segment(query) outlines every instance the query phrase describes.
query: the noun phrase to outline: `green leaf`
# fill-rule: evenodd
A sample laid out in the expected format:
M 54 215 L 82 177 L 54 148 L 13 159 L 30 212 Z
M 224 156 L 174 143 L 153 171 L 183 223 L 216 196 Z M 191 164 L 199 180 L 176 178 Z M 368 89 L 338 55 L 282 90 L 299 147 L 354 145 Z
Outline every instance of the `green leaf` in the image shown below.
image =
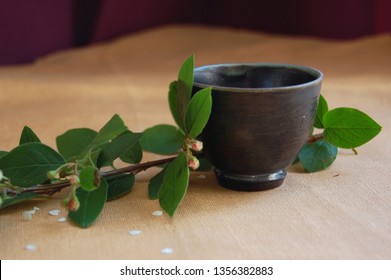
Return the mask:
M 323 118 L 324 116 L 328 111 L 328 106 L 327 102 L 323 96 L 321 94 L 320 96 L 315 119 L 314 124 L 313 126 L 317 128 L 324 128 L 323 122 Z
M 89 151 L 86 157 L 86 158 L 78 160 L 79 165 L 86 167 L 86 166 L 90 166 L 99 167 L 98 165 L 98 161 L 100 156 L 101 150 L 100 148 L 95 148 L 97 149 L 91 150 Z
M 0 209 L 13 205 L 21 203 L 32 199 L 39 198 L 45 198 L 43 197 L 45 196 L 34 193 L 25 193 L 10 197 L 9 197 L 3 200 L 3 203 L 0 205 Z
M 174 81 L 170 83 L 169 90 L 168 98 L 169 100 L 169 105 L 172 117 L 173 117 L 176 123 L 184 132 L 185 129 L 183 116 L 182 118 L 180 114 L 178 107 L 178 91 L 177 87 L 178 81 Z
M 183 144 L 184 134 L 183 136 L 182 132 L 175 127 L 171 125 L 166 125 L 157 125 L 153 127 L 147 129 L 142 133 L 144 134 L 140 140 L 141 145 L 144 151 L 146 151 L 158 154 L 171 154 L 175 153 L 179 151 Z
M 181 152 L 175 160 L 168 164 L 164 176 L 164 178 L 159 190 L 159 201 L 160 205 L 165 212 L 172 216 L 183 199 L 186 193 L 189 181 L 189 169 L 187 163 L 187 159 L 185 154 Z
M 197 92 L 191 99 L 186 112 L 185 120 L 186 128 L 186 132 L 191 138 L 195 138 L 201 133 L 208 121 L 211 111 L 212 105 L 211 88 L 206 88 Z
M 72 129 L 57 137 L 56 140 L 57 148 L 59 152 L 67 161 L 71 161 L 80 155 L 97 135 L 97 132 L 91 129 L 85 128 L 78 128 L 76 129 Z
M 92 224 L 97 218 L 100 214 L 103 209 L 107 196 L 108 186 L 107 182 L 105 178 L 101 178 L 101 182 L 99 187 L 93 191 L 86 191 L 79 187 L 76 192 L 77 197 L 80 203 L 80 208 L 76 211 L 69 211 L 68 216 L 70 219 L 82 227 L 86 228 Z
M 82 169 L 79 174 L 80 182 L 81 187 L 86 191 L 92 191 L 96 189 L 100 184 L 100 173 L 98 169 L 92 166 L 88 166 L 88 167 Z
M 4 157 L 7 153 L 8 155 L 8 152 L 4 151 L 0 151 L 0 158 Z
M 186 109 L 191 98 L 193 84 L 194 82 L 194 56 L 192 55 L 186 59 L 181 66 L 178 75 L 178 80 L 176 85 L 177 89 L 176 100 L 178 120 L 180 120 L 180 126 L 183 130 L 184 124 Z
M 139 141 L 142 135 L 141 133 L 134 133 L 130 131 L 127 131 L 114 139 L 109 143 L 102 147 L 102 151 L 99 158 L 99 166 L 108 166 L 112 165 L 113 161 L 118 158 L 123 154 L 130 154 L 126 152 L 132 149 Z
M 310 144 L 305 144 L 299 152 L 298 157 L 306 172 L 314 172 L 322 170 L 327 168 L 333 163 L 336 158 L 338 152 L 338 148 L 324 140 L 320 140 Z
M 341 148 L 353 148 L 358 147 L 366 143 L 375 137 L 381 130 L 381 126 L 366 114 L 356 109 L 350 108 L 338 108 L 330 111 L 325 114 L 323 119 L 324 127 L 325 127 L 324 134 L 325 139 L 330 143 Z
M 153 177 L 151 179 L 148 185 L 148 190 L 149 198 L 152 200 L 158 199 L 159 197 L 159 190 L 161 185 L 162 185 L 166 169 L 165 167 L 164 169 L 163 169 Z
M 107 179 L 108 185 L 108 189 L 107 200 L 112 200 L 124 195 L 125 194 L 131 191 L 132 188 L 135 182 L 135 175 L 133 174 L 122 174 L 120 175 L 111 177 Z
M 84 154 L 87 154 L 88 150 L 94 149 L 99 147 L 109 142 L 126 131 L 127 131 L 127 127 L 125 125 L 123 121 L 118 115 L 114 115 L 104 126 L 98 133 L 95 137 L 88 145 L 84 150 Z
M 134 164 L 132 163 L 137 163 L 141 162 L 143 155 L 142 147 L 141 146 L 140 141 L 137 141 L 133 146 L 125 151 L 120 157 L 120 159 L 124 162 Z
M 23 187 L 30 187 L 45 182 L 47 179 L 47 172 L 56 169 L 65 163 L 65 161 L 60 154 L 51 148 L 41 143 L 27 143 L 19 146 L 10 151 L 8 154 L 0 158 L 0 170 L 2 170 L 5 176 L 11 179 L 12 185 Z
M 27 126 L 25 126 L 22 131 L 20 138 L 19 145 L 26 144 L 24 143 L 36 142 L 40 143 L 41 142 L 37 135 L 34 133 L 32 129 Z

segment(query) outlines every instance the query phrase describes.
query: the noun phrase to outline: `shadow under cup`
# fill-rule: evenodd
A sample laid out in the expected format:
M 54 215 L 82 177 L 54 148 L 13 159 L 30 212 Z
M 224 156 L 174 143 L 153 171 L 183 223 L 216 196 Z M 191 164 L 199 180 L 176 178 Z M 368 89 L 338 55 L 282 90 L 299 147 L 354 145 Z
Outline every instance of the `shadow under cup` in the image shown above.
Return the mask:
M 310 134 L 315 116 L 323 76 L 320 71 L 303 66 L 284 64 L 219 64 L 199 67 L 194 70 L 194 92 L 206 87 L 212 87 L 212 111 L 207 124 L 200 137 L 203 142 L 206 156 L 211 162 L 215 168 L 215 173 L 220 185 L 227 188 L 244 191 L 254 191 L 270 189 L 280 186 L 283 182 L 286 175 L 285 169 L 294 161 L 300 149 Z

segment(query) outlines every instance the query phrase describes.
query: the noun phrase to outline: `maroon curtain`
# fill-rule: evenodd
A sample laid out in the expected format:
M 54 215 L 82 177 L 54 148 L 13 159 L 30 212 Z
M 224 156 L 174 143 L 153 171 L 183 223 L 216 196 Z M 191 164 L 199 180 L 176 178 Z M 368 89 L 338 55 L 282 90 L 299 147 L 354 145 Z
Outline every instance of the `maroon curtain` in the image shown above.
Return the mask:
M 229 26 L 282 34 L 315 36 L 331 38 L 346 39 L 378 33 L 391 32 L 391 0 L 301 0 L 290 1 L 282 0 L 197 0 L 141 0 L 137 1 L 127 0 L 45 0 L 24 1 L 20 0 L 0 0 L 0 64 L 20 63 L 31 61 L 38 57 L 54 51 L 109 39 L 124 34 L 167 23 L 198 23 L 219 26 Z
M 94 32 L 93 41 L 104 40 L 128 31 L 132 31 L 166 22 L 191 22 L 222 26 L 229 26 L 278 33 L 296 35 L 305 35 L 341 39 L 347 39 L 377 33 L 391 31 L 391 0 L 297 0 L 293 1 L 279 0 L 219 0 L 211 1 L 207 0 L 189 1 L 171 0 L 167 1 L 145 0 L 137 3 L 125 0 L 103 0 L 103 6 Z
M 97 18 L 96 25 L 92 33 L 92 42 L 104 40 L 128 33 L 137 31 L 154 26 L 164 24 L 185 21 L 187 14 L 185 10 L 186 3 L 191 3 L 190 1 L 178 0 L 144 0 L 140 1 L 118 0 L 103 0 L 101 6 L 100 12 Z
M 30 61 L 39 56 L 61 49 L 68 48 L 73 46 L 73 40 L 72 27 L 73 23 L 72 6 L 72 0 L 36 0 L 32 1 L 16 0 L 0 0 L 0 64 L 22 63 Z
M 389 0 L 375 0 L 374 13 L 374 32 L 377 33 L 391 33 L 391 1 Z

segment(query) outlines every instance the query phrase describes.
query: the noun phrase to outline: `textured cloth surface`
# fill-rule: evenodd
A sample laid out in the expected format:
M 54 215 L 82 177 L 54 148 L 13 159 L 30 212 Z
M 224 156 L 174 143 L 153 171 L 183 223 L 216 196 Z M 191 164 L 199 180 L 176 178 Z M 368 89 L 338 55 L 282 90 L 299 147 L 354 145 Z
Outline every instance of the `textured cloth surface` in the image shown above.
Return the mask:
M 59 223 L 57 218 L 66 216 L 66 210 L 59 202 L 67 195 L 67 191 L 61 192 L 48 201 L 34 201 L 0 210 L 0 259 L 391 259 L 391 253 L 391 115 L 391 41 L 389 35 L 381 35 L 350 41 L 333 41 L 299 37 L 285 37 L 239 30 L 211 28 L 198 26 L 164 26 L 103 44 L 62 52 L 43 58 L 31 65 L 0 68 L 0 150 L 10 150 L 18 144 L 20 132 L 25 124 L 31 127 L 47 145 L 55 147 L 55 137 L 71 128 L 80 127 L 100 128 L 117 112 L 132 131 L 139 131 L 156 124 L 165 123 L 174 124 L 168 109 L 167 94 L 169 82 L 175 79 L 181 62 L 191 54 L 195 53 L 197 65 L 236 62 L 277 62 L 301 64 L 320 69 L 325 75 L 322 92 L 331 107 L 355 107 L 367 113 L 383 126 L 382 132 L 371 142 L 359 148 L 357 157 L 349 150 L 340 150 L 338 158 L 330 168 L 321 172 L 306 175 L 300 167 L 290 167 L 284 185 L 271 191 L 249 193 L 230 191 L 219 186 L 212 173 L 204 173 L 205 179 L 196 172 L 191 175 L 188 193 L 174 217 L 152 215 L 152 211 L 159 210 L 158 202 L 149 200 L 147 194 L 148 179 L 158 170 L 154 168 L 137 176 L 137 181 L 132 192 L 118 200 L 107 203 L 101 215 L 89 229 L 81 229 L 69 222 Z M 23 211 L 31 209 L 35 206 L 41 208 L 30 221 L 23 220 Z M 171 247 L 175 251 L 168 255 L 162 254 L 161 249 Z M 140 235 L 132 236 L 127 233 L 135 228 L 142 231 Z M 47 213 L 54 209 L 61 209 L 60 215 L 56 217 Z M 36 244 L 36 251 L 24 250 L 29 243 Z M 156 159 L 154 155 L 146 154 L 144 160 Z

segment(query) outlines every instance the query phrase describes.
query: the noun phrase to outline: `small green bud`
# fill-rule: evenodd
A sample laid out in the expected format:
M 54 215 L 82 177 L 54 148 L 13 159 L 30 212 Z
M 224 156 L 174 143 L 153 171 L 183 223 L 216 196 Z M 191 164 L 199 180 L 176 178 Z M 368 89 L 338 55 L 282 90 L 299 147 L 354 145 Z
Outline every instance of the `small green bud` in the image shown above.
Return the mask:
M 193 157 L 188 160 L 188 164 L 189 168 L 192 168 L 190 169 L 195 170 L 199 168 L 200 164 L 198 159 L 194 157 Z
M 80 205 L 80 203 L 77 197 L 75 196 L 73 196 L 69 201 L 67 206 L 68 206 L 69 211 L 77 211 L 79 209 Z
M 57 171 L 55 170 L 51 170 L 53 171 L 49 171 L 47 174 L 47 177 L 50 179 L 54 179 L 56 177 L 57 173 Z
M 192 150 L 196 152 L 198 152 L 202 151 L 203 147 L 203 143 L 200 141 L 196 140 L 192 140 L 188 145 L 188 147 Z
M 0 172 L 0 182 L 3 178 L 3 173 L 1 169 Z
M 189 149 L 195 152 L 201 152 L 203 148 L 203 144 L 202 142 L 195 139 L 190 138 L 186 138 L 184 141 L 184 143 L 185 149 Z
M 70 175 L 69 181 L 72 186 L 79 186 L 80 184 L 80 178 L 76 175 L 72 175 L 71 177 Z

